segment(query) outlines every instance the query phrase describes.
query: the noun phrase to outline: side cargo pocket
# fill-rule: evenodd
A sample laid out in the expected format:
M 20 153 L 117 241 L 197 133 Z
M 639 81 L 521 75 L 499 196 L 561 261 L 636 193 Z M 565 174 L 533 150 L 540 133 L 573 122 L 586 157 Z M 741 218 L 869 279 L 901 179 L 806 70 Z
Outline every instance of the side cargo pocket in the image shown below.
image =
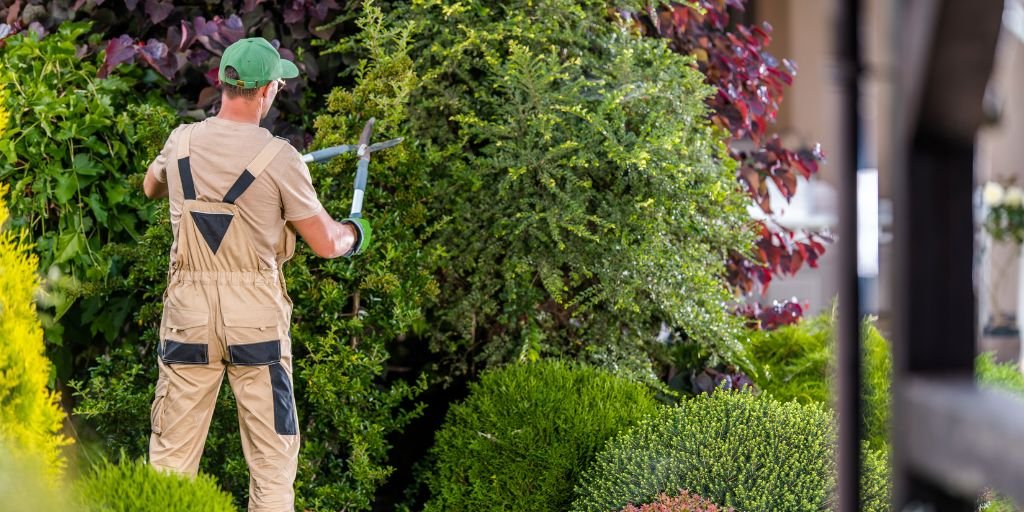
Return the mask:
M 164 404 L 166 397 L 168 385 L 168 381 L 161 377 L 157 382 L 154 401 L 151 407 L 151 429 L 153 433 L 158 435 L 162 434 Z

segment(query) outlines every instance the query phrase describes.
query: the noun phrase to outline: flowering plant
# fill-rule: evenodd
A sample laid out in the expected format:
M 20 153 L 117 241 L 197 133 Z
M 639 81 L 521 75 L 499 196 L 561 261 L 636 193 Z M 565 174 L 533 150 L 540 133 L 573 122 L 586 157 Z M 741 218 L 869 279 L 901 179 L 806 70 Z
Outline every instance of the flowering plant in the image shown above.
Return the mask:
M 1006 280 L 1004 275 L 1013 259 L 1018 257 L 1020 247 L 1024 241 L 1024 188 L 1014 185 L 1004 185 L 995 181 L 989 181 L 982 187 L 981 196 L 984 213 L 983 229 L 989 234 L 994 242 L 1012 243 L 1017 251 L 1001 251 L 992 255 L 996 258 L 992 261 L 993 275 L 988 284 L 989 303 L 992 315 L 986 326 L 986 332 L 994 333 L 1008 329 L 1015 332 L 1016 316 L 1003 310 L 999 303 Z
M 985 230 L 995 241 L 1004 242 L 1012 242 L 1019 245 L 1024 241 L 1024 188 L 1017 186 L 1009 186 L 1005 187 L 997 182 L 991 181 L 986 183 L 982 190 L 982 200 L 986 210 L 984 225 Z

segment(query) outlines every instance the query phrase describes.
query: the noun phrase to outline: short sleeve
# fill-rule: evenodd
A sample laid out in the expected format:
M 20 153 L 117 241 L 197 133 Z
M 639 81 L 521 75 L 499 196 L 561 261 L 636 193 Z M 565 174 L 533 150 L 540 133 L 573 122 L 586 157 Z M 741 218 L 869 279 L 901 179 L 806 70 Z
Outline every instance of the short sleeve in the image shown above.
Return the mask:
M 159 154 L 148 166 L 147 173 L 152 174 L 157 181 L 161 183 L 167 183 L 166 173 L 167 163 L 172 160 L 177 144 L 177 136 L 180 126 L 172 131 Z
M 275 176 L 281 195 L 284 220 L 291 221 L 309 218 L 319 213 L 322 207 L 312 183 L 311 176 L 307 165 L 293 152 L 288 152 L 293 154 L 288 156 L 288 165 L 284 168 L 284 172 Z

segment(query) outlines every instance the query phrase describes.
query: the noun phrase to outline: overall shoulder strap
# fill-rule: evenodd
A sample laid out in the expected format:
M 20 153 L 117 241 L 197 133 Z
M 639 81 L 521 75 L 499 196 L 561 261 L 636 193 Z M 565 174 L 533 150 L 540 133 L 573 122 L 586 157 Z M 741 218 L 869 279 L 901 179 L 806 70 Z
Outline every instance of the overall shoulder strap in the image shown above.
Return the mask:
M 196 199 L 195 188 L 190 166 L 190 136 L 195 124 L 189 124 L 184 127 L 179 135 L 177 143 L 177 164 L 184 197 L 187 201 Z
M 288 144 L 288 140 L 278 137 L 274 137 L 246 167 L 246 168 L 228 191 L 223 200 L 224 202 L 233 204 L 249 187 L 264 170 L 282 149 Z

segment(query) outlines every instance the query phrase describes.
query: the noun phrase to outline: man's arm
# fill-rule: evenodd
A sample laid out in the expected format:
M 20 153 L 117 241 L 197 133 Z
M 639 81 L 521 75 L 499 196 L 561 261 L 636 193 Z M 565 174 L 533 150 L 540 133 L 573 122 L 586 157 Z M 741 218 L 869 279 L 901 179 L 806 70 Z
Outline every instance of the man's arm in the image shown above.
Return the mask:
M 153 167 L 151 166 L 146 173 L 143 184 L 143 189 L 146 196 L 151 199 L 163 198 L 168 196 L 168 189 L 166 183 L 158 180 L 154 173 Z
M 291 222 L 301 236 L 317 255 L 324 258 L 335 258 L 349 254 L 357 242 L 358 235 L 356 229 L 352 224 L 335 221 L 325 210 L 321 209 L 318 214 L 307 218 Z

